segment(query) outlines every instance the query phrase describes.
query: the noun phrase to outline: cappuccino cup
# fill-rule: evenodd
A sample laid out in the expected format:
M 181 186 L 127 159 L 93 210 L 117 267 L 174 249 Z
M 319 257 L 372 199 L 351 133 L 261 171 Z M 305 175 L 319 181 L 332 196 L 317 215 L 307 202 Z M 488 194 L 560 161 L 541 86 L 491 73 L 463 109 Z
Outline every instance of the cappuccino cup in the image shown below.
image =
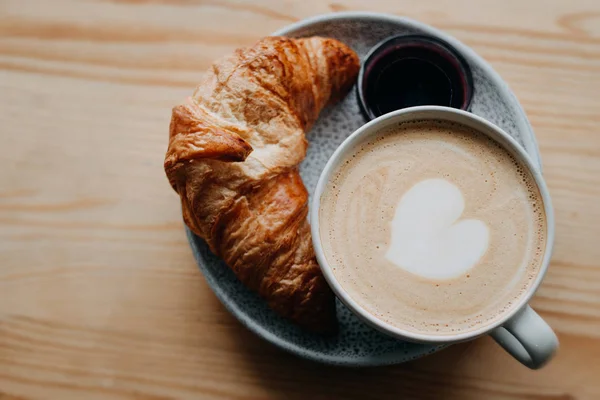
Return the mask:
M 401 340 L 430 344 L 454 344 L 489 334 L 510 354 L 529 368 L 538 369 L 552 357 L 558 346 L 557 337 L 550 327 L 528 304 L 544 277 L 551 257 L 554 237 L 554 217 L 548 189 L 539 169 L 515 139 L 495 125 L 469 112 L 447 107 L 422 106 L 398 110 L 374 119 L 350 135 L 332 155 L 321 174 L 312 200 L 310 220 L 315 253 L 325 278 L 339 299 L 362 320 L 383 333 Z

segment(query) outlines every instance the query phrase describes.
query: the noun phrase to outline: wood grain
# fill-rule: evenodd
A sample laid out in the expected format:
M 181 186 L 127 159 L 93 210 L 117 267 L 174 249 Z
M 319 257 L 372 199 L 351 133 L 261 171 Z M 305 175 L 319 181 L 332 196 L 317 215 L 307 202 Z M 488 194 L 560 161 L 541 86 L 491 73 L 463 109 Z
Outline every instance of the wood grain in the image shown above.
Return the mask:
M 300 1 L 136 0 L 38 1 L 0 0 L 0 159 L 0 399 L 164 399 L 187 398 L 226 399 L 384 398 L 429 399 L 600 399 L 600 162 L 600 4 L 597 0 L 416 1 Z M 427 358 L 396 367 L 355 370 L 316 365 L 284 353 L 246 331 L 215 299 L 195 266 L 184 236 L 178 201 L 161 170 L 171 106 L 191 92 L 211 60 L 296 20 L 324 12 L 367 9 L 412 17 L 448 31 L 478 51 L 506 79 L 526 109 L 539 139 L 545 173 L 556 208 L 557 230 L 556 246 L 551 269 L 532 305 L 557 329 L 562 344 L 556 360 L 537 373 L 520 366 L 488 338 L 453 347 Z

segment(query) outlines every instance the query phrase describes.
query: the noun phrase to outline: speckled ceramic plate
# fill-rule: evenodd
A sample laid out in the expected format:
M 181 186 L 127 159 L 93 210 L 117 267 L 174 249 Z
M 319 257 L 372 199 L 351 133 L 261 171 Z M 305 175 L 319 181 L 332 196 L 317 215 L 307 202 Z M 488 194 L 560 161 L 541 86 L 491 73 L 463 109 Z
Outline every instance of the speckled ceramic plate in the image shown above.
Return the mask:
M 432 353 L 442 348 L 438 346 L 414 344 L 392 339 L 365 325 L 338 301 L 337 308 L 340 330 L 337 336 L 327 339 L 304 332 L 292 324 L 280 318 L 267 308 L 264 302 L 240 283 L 226 265 L 209 251 L 205 243 L 188 230 L 188 237 L 196 259 L 208 283 L 225 307 L 252 331 L 275 345 L 300 356 L 325 363 L 356 366 L 377 365 L 400 363 Z M 470 111 L 496 124 L 514 137 L 529 153 L 539 166 L 540 160 L 536 141 L 524 111 L 511 91 L 494 70 L 472 50 L 457 40 L 431 27 L 409 19 L 385 14 L 354 12 L 329 14 L 311 18 L 288 26 L 273 34 L 294 37 L 303 37 L 317 35 L 336 38 L 349 45 L 363 58 L 372 46 L 387 37 L 404 33 L 428 34 L 445 40 L 461 52 L 470 65 L 474 80 L 474 94 Z M 329 157 L 343 140 L 365 122 L 359 109 L 355 89 L 343 101 L 321 113 L 321 117 L 307 137 L 310 143 L 306 159 L 301 166 L 301 174 L 307 189 L 312 193 L 322 170 Z

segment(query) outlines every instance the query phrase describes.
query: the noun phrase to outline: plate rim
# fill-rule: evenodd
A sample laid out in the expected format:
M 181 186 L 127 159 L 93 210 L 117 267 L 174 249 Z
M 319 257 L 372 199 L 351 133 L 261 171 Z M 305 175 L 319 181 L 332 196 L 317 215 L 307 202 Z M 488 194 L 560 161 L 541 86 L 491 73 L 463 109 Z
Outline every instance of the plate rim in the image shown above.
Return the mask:
M 518 131 L 528 133 L 527 137 L 531 140 L 531 149 L 525 143 L 525 149 L 533 159 L 534 162 L 542 172 L 542 161 L 536 136 L 529 120 L 522 106 L 514 93 L 509 86 L 492 67 L 489 63 L 471 48 L 453 36 L 439 29 L 425 23 L 406 17 L 386 13 L 359 11 L 344 11 L 321 14 L 309 17 L 285 26 L 270 34 L 273 36 L 286 36 L 297 30 L 305 28 L 315 24 L 321 23 L 333 20 L 349 20 L 382 21 L 398 24 L 406 25 L 439 37 L 446 41 L 461 53 L 466 56 L 467 60 L 474 59 L 477 64 L 483 68 L 485 73 L 492 81 L 496 87 L 500 89 L 502 97 L 509 98 L 518 106 L 517 109 L 522 115 L 524 121 L 516 121 Z
M 287 36 L 299 30 L 318 24 L 334 20 L 362 21 L 384 21 L 394 24 L 411 27 L 441 38 L 446 41 L 466 56 L 467 60 L 473 60 L 478 64 L 500 92 L 503 98 L 510 98 L 516 106 L 516 111 L 521 114 L 522 120 L 515 121 L 518 132 L 523 132 L 531 142 L 529 147 L 525 142 L 525 148 L 541 171 L 542 166 L 538 143 L 528 118 L 522 106 L 508 85 L 491 66 L 491 65 L 472 49 L 457 39 L 441 30 L 424 23 L 409 18 L 386 13 L 354 11 L 328 13 L 312 16 L 290 24 L 270 34 L 274 36 Z M 283 350 L 305 359 L 331 365 L 350 367 L 369 367 L 399 364 L 423 357 L 448 347 L 450 345 L 423 345 L 423 351 L 414 357 L 404 358 L 396 352 L 372 356 L 332 356 L 294 344 L 281 338 L 257 323 L 238 307 L 237 303 L 229 301 L 227 296 L 211 275 L 205 273 L 206 267 L 200 257 L 200 252 L 195 241 L 199 239 L 186 225 L 185 230 L 196 263 L 210 288 L 221 303 L 241 324 L 253 333 L 270 343 Z
M 330 365 L 350 367 L 372 367 L 398 364 L 410 361 L 438 351 L 449 346 L 447 345 L 431 345 L 423 344 L 425 351 L 413 357 L 408 358 L 398 361 L 398 353 L 389 353 L 376 356 L 363 356 L 359 357 L 353 356 L 331 356 L 314 350 L 299 346 L 284 340 L 275 334 L 264 328 L 263 325 L 255 323 L 248 315 L 240 310 L 237 303 L 224 300 L 226 296 L 220 286 L 213 284 L 214 280 L 212 276 L 204 274 L 205 267 L 199 257 L 200 253 L 196 245 L 195 240 L 203 240 L 198 237 L 185 225 L 186 234 L 191 247 L 193 250 L 193 256 L 207 283 L 210 288 L 221 303 L 227 310 L 231 314 L 246 328 L 264 340 L 287 352 L 305 359 Z

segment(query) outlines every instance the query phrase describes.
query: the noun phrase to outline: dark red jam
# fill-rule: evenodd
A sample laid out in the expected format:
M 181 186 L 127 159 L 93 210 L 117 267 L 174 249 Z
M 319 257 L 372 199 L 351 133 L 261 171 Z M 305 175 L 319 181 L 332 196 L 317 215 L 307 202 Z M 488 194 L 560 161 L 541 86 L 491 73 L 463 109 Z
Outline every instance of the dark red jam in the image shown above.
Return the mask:
M 359 102 L 363 112 L 368 119 L 372 119 L 392 111 L 408 107 L 423 105 L 438 105 L 467 110 L 471 101 L 473 90 L 472 76 L 468 64 L 458 52 L 448 44 L 440 40 L 428 36 L 412 35 L 404 35 L 388 39 L 373 48 L 362 65 L 359 76 L 358 87 Z

